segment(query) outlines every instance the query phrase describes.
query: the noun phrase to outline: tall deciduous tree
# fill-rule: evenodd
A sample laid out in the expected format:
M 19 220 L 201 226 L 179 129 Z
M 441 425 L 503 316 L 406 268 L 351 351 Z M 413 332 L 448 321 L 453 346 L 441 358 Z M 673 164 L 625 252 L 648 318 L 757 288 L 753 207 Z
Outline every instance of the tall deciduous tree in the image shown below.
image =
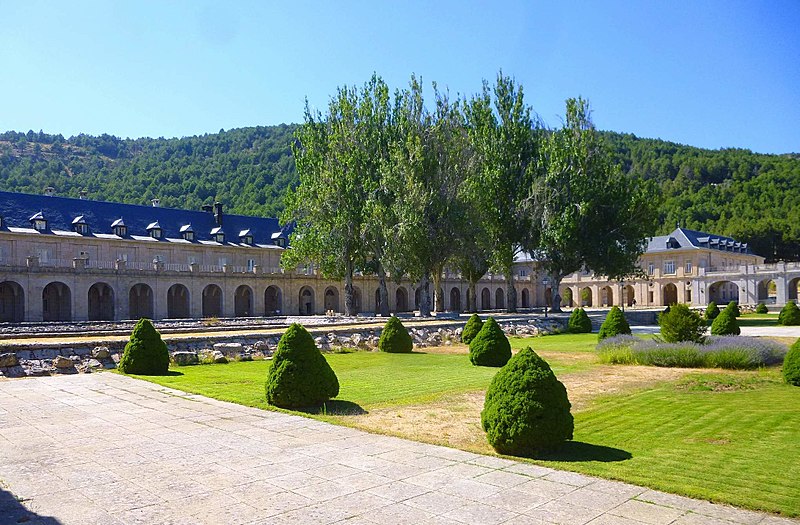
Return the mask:
M 546 173 L 533 181 L 527 205 L 533 219 L 532 226 L 536 242 L 525 245 L 542 261 L 544 268 L 553 280 L 553 310 L 560 311 L 559 285 L 563 277 L 584 267 L 612 279 L 619 279 L 638 272 L 637 260 L 646 247 L 646 238 L 653 235 L 656 228 L 658 197 L 652 185 L 635 176 L 625 175 L 613 162 L 609 152 L 592 124 L 588 103 L 579 98 L 566 101 L 566 119 L 562 128 L 551 133 L 544 142 L 542 162 Z
M 522 86 L 500 72 L 493 89 L 484 81 L 482 93 L 472 98 L 467 105 L 468 130 L 472 144 L 479 156 L 481 168 L 472 182 L 473 191 L 479 201 L 486 232 L 493 246 L 492 265 L 505 275 L 507 284 L 506 296 L 507 310 L 511 312 L 516 311 L 516 293 L 512 268 L 515 256 L 526 235 L 530 234 L 529 217 L 524 210 L 523 203 L 536 168 L 538 123 L 533 119 L 531 108 L 525 103 Z

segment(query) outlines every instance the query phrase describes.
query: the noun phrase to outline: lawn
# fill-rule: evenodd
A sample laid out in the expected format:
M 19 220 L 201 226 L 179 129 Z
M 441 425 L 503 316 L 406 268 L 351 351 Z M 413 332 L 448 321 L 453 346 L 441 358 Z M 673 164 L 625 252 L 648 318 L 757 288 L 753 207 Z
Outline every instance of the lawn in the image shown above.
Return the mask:
M 773 326 L 779 326 L 777 322 L 778 320 L 778 313 L 772 314 L 746 314 L 737 318 L 738 326 L 754 326 L 758 327 Z
M 586 382 L 605 383 L 635 373 L 645 378 L 613 395 L 595 396 L 575 413 L 575 439 L 559 454 L 535 461 L 541 464 L 630 482 L 680 494 L 800 517 L 800 464 L 795 457 L 800 445 L 800 389 L 783 384 L 776 369 L 751 372 L 683 371 L 597 364 L 593 354 L 597 334 L 584 334 L 510 339 L 515 350 L 530 345 L 548 359 L 557 375 L 572 389 L 571 397 L 586 396 Z M 381 425 L 394 414 L 406 416 L 428 412 L 459 411 L 449 420 L 471 436 L 462 448 L 489 452 L 479 425 L 482 394 L 497 370 L 472 366 L 464 354 L 450 348 L 434 351 L 397 354 L 366 352 L 326 355 L 341 384 L 340 396 L 317 417 L 337 423 L 434 442 L 442 441 L 427 437 L 443 433 L 435 426 L 448 418 L 431 416 L 411 423 L 430 425 L 427 433 Z M 145 378 L 166 386 L 264 409 L 264 382 L 270 362 L 256 361 L 175 368 L 175 375 Z

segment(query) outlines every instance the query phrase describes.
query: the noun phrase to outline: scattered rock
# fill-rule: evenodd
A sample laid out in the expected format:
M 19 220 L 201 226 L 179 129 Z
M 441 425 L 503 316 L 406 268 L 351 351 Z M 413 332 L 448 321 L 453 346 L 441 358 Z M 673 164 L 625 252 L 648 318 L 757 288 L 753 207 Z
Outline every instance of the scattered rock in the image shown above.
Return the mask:
M 93 358 L 98 359 L 105 359 L 110 356 L 110 352 L 108 348 L 104 346 L 98 346 L 93 349 L 91 354 Z
M 99 360 L 95 359 L 90 359 L 87 363 L 88 367 L 91 368 L 100 368 L 103 366 L 101 362 Z
M 180 366 L 195 365 L 199 363 L 199 359 L 196 352 L 186 351 L 181 351 L 172 353 L 172 358 L 175 363 Z
M 58 356 L 53 359 L 53 366 L 59 369 L 65 369 L 74 368 L 75 364 L 72 360 L 66 357 L 62 356 Z
M 11 367 L 16 366 L 20 363 L 17 356 L 16 353 L 2 353 L 0 356 L 0 367 Z
M 243 345 L 240 343 L 216 343 L 213 345 L 213 349 L 215 352 L 219 352 L 225 356 L 235 356 L 241 353 L 243 349 Z
M 214 350 L 212 353 L 212 359 L 214 363 L 221 364 L 228 363 L 228 360 L 226 356 L 222 352 L 218 350 Z

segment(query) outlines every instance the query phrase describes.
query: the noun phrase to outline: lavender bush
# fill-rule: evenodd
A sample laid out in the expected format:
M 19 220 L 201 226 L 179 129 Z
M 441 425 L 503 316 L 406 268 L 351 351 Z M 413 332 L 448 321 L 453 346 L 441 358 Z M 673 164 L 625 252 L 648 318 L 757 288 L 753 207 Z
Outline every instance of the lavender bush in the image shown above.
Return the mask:
M 669 367 L 696 368 L 712 367 L 730 369 L 751 369 L 778 364 L 782 362 L 787 350 L 785 345 L 771 340 L 754 337 L 730 336 L 709 336 L 703 344 L 689 342 L 669 343 L 653 340 L 647 340 L 625 335 L 605 339 L 597 345 L 597 352 L 602 362 L 613 364 L 630 364 Z

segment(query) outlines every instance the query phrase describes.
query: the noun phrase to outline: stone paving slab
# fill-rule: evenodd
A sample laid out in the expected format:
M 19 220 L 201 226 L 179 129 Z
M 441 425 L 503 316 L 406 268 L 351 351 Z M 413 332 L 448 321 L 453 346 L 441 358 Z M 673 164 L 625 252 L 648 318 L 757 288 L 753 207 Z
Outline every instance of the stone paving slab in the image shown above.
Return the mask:
M 28 517 L 27 523 L 39 525 L 227 524 L 454 525 L 462 524 L 667 525 L 798 525 L 797 521 L 681 497 L 626 484 L 468 452 L 367 433 L 306 418 L 255 409 L 209 399 L 111 373 L 0 381 L 0 525 Z

